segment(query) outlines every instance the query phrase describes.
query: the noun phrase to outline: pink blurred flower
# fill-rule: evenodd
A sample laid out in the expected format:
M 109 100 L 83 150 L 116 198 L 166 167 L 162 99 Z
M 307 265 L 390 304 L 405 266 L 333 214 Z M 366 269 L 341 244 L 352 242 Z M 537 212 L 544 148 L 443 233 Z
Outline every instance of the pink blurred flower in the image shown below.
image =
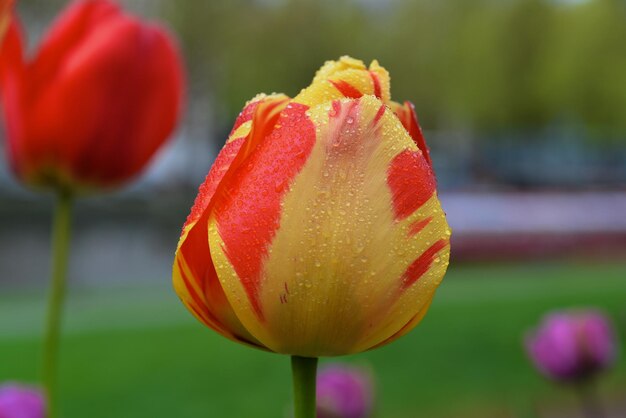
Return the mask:
M 318 374 L 317 383 L 317 418 L 364 418 L 369 417 L 372 411 L 373 399 L 373 387 L 370 375 L 362 369 L 335 364 L 322 369 Z
M 0 418 L 45 418 L 45 402 L 44 397 L 40 390 L 30 387 L 10 383 L 0 386 Z
M 610 367 L 614 363 L 616 355 L 616 338 L 609 319 L 598 311 L 589 310 L 585 311 L 558 312 L 547 315 L 538 328 L 526 338 L 526 349 L 535 366 L 547 377 L 554 380 L 564 382 L 578 382 L 591 378 L 599 372 Z

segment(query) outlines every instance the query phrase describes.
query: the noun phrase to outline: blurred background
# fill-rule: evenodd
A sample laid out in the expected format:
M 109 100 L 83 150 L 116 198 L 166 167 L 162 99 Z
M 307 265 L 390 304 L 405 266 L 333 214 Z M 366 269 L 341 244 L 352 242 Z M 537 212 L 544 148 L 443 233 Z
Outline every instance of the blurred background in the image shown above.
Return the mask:
M 155 159 L 149 171 L 130 187 L 115 194 L 83 199 L 76 208 L 70 274 L 71 285 L 62 360 L 63 407 L 69 417 L 283 417 L 286 413 L 291 391 L 287 358 L 242 348 L 203 328 L 179 303 L 170 286 L 171 264 L 179 233 L 197 191 L 244 103 L 259 92 L 297 94 L 324 61 L 348 54 L 367 62 L 376 58 L 392 75 L 392 98 L 414 102 L 433 157 L 442 202 L 452 228 L 452 263 L 428 316 L 414 332 L 388 347 L 346 359 L 373 369 L 377 386 L 377 416 L 386 418 L 441 417 L 578 417 L 576 399 L 569 392 L 544 382 L 527 360 L 522 345 L 523 335 L 547 312 L 559 308 L 596 306 L 611 315 L 622 338 L 626 327 L 626 0 L 251 0 L 207 1 L 123 0 L 130 11 L 165 22 L 179 38 L 188 72 L 187 111 L 175 138 Z M 13 181 L 4 158 L 0 158 L 0 379 L 36 381 L 48 270 L 52 198 L 27 191 Z M 33 47 L 66 1 L 58 0 L 20 0 L 18 6 Z M 600 382 L 600 396 L 615 418 L 626 416 L 626 368 L 623 352 L 617 367 Z

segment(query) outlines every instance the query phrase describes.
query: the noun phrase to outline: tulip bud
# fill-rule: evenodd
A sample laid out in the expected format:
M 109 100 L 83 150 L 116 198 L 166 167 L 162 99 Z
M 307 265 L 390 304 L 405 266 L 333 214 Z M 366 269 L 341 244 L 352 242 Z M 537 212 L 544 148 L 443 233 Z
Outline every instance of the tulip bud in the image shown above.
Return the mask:
M 160 26 L 143 21 L 124 12 L 114 3 L 107 0 L 88 0 L 74 2 L 59 18 L 45 36 L 34 58 L 29 60 L 24 57 L 24 45 L 17 21 L 11 22 L 0 50 L 0 93 L 4 112 L 9 161 L 16 176 L 27 185 L 75 191 L 109 188 L 120 185 L 139 173 L 172 132 L 180 113 L 183 84 L 182 69 L 178 52 L 169 34 Z
M 11 384 L 0 386 L 0 418 L 45 418 L 46 414 L 44 397 L 40 391 L 35 389 Z
M 436 182 L 425 142 L 411 106 L 390 102 L 389 73 L 375 61 L 368 68 L 360 61 L 346 57 L 326 63 L 318 72 L 311 85 L 293 99 L 279 94 L 257 96 L 246 105 L 201 188 L 180 237 L 173 269 L 174 288 L 188 309 L 205 325 L 233 340 L 259 348 L 302 357 L 332 356 L 359 352 L 381 346 L 407 333 L 423 318 L 448 265 L 450 231 L 436 193 Z
M 317 414 L 318 418 L 365 418 L 369 417 L 372 411 L 373 397 L 373 389 L 371 380 L 369 375 L 360 369 L 346 366 L 334 365 L 321 370 L 318 375 L 317 380 Z
M 573 312 L 559 312 L 551 314 L 545 317 L 539 327 L 526 338 L 526 346 L 529 357 L 540 372 L 550 379 L 563 382 L 578 382 L 586 380 L 612 365 L 616 355 L 616 343 L 614 333 L 608 318 L 596 311 L 575 311 Z

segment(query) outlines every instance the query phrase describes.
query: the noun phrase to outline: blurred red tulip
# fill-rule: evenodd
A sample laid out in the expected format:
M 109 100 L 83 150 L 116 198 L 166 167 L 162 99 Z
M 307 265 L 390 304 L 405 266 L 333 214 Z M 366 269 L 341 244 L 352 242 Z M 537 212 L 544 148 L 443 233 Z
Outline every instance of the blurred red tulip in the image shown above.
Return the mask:
M 64 11 L 44 38 L 34 59 L 25 61 L 23 42 L 17 21 L 11 22 L 0 50 L 0 86 L 8 146 L 8 156 L 13 170 L 19 179 L 30 185 L 75 191 L 108 188 L 120 185 L 139 173 L 172 132 L 180 115 L 184 79 L 180 56 L 170 35 L 160 26 L 142 21 L 125 13 L 115 4 L 106 0 L 77 1 Z

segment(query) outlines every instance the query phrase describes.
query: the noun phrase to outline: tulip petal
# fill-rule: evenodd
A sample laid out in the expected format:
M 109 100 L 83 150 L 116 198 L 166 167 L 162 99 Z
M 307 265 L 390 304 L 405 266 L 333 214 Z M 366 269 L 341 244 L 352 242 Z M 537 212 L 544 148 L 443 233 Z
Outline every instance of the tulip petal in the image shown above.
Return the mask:
M 362 61 L 347 57 L 343 57 L 338 61 L 329 61 L 317 72 L 312 84 L 295 97 L 293 101 L 311 107 L 337 99 L 346 98 L 358 98 L 364 95 L 374 95 L 386 103 L 390 101 L 390 80 L 388 72 L 374 60 L 368 69 Z
M 18 21 L 10 16 L 9 10 L 4 10 L 0 9 L 0 80 L 4 83 L 6 77 L 15 73 L 22 74 L 25 65 L 24 58 L 24 52 L 21 28 Z M 10 6 L 2 6 L 7 8 Z M 2 13 L 7 13 L 3 15 Z
M 160 27 L 125 14 L 115 2 L 104 0 L 88 0 L 73 3 L 60 16 L 44 38 L 34 60 L 25 63 L 21 51 L 21 36 L 14 27 L 3 44 L 0 72 L 4 110 L 8 126 L 9 150 L 14 171 L 24 181 L 34 186 L 65 188 L 79 191 L 92 188 L 110 188 L 119 185 L 139 173 L 173 130 L 180 114 L 184 81 L 177 49 L 167 31 Z
M 383 341 L 375 345 L 368 348 L 369 349 L 375 349 L 390 343 L 400 338 L 408 333 L 423 319 L 427 312 L 432 302 L 433 298 L 431 297 L 429 301 L 419 310 L 417 314 L 408 321 L 401 329 L 391 336 Z
M 243 152 L 251 136 L 252 119 L 260 106 L 285 102 L 286 97 L 281 95 L 266 96 L 260 95 L 251 101 L 240 114 L 225 146 L 221 151 L 200 190 L 183 230 L 177 249 L 173 270 L 173 282 L 175 290 L 185 305 L 201 322 L 230 339 L 258 347 L 263 348 L 258 342 L 243 326 L 235 314 L 225 296 L 215 271 L 209 248 L 207 220 L 214 205 L 214 198 L 219 192 L 222 181 L 227 178 L 234 163 Z M 261 127 L 264 123 L 257 114 L 256 123 Z
M 414 106 L 410 101 L 405 101 L 403 105 L 392 101 L 389 105 L 400 120 L 405 128 L 421 151 L 428 164 L 432 166 L 429 149 L 425 141 L 415 110 Z
M 61 14 L 43 39 L 29 72 L 29 79 L 32 84 L 31 88 L 36 92 L 45 87 L 63 67 L 63 63 L 69 52 L 84 42 L 94 27 L 100 27 L 107 23 L 108 19 L 120 18 L 122 12 L 118 5 L 108 0 L 89 0 L 74 2 Z
M 33 136 L 37 121 L 33 117 L 33 108 L 42 90 L 57 86 L 55 76 L 63 67 L 62 63 L 71 49 L 85 40 L 89 31 L 97 25 L 102 26 L 108 18 L 118 16 L 120 12 L 118 6 L 108 1 L 96 0 L 75 2 L 62 14 L 45 37 L 35 59 L 27 63 L 24 56 L 22 35 L 16 18 L 12 19 L 0 55 L 0 77 L 1 91 L 6 123 L 10 158 L 13 169 L 18 176 L 27 182 L 34 182 L 35 171 L 51 163 L 50 155 L 58 155 L 58 149 L 50 146 L 49 138 L 54 138 L 54 130 L 47 126 L 43 129 L 43 138 Z M 70 112 L 73 120 L 77 120 L 76 114 L 84 115 L 84 108 L 76 112 Z M 53 103 L 53 108 L 65 108 L 61 104 Z M 66 135 L 61 135 L 61 140 L 67 140 Z
M 279 224 L 282 198 L 288 190 L 290 183 L 305 163 L 315 141 L 315 128 L 305 114 L 307 107 L 299 104 L 291 104 L 280 113 L 276 113 L 277 108 L 267 107 L 256 112 L 267 113 L 276 123 L 276 130 L 267 129 L 271 124 L 260 124 L 254 120 L 250 143 L 233 164 L 232 173 L 221 193 L 215 198 L 215 206 L 209 224 L 209 240 L 213 259 L 224 289 L 235 309 L 244 306 L 251 311 L 245 315 L 255 318 L 255 324 L 263 318 L 259 295 L 262 268 L 272 239 Z M 244 293 L 236 295 L 228 292 L 233 288 L 233 281 L 237 281 L 237 289 Z M 258 338 L 257 333 L 246 324 L 246 328 Z M 245 303 L 240 302 L 241 298 L 245 299 Z M 239 317 L 243 312 L 237 311 Z
M 121 15 L 105 19 L 68 53 L 52 78 L 47 80 L 46 88 L 39 91 L 30 113 L 32 143 L 31 158 L 37 167 L 51 165 L 55 167 L 54 182 L 68 182 L 71 188 L 92 186 L 113 187 L 137 174 L 147 163 L 175 126 L 181 106 L 182 76 L 176 49 L 164 31 L 156 26 L 145 24 L 129 16 Z M 44 172 L 40 183 L 48 181 L 49 174 Z M 119 152 L 122 143 L 125 151 Z
M 263 344 L 273 351 L 304 356 L 337 355 L 361 351 L 376 346 L 413 327 L 423 316 L 447 267 L 449 254 L 449 230 L 434 188 L 434 176 L 422 153 L 394 114 L 376 97 L 368 95 L 357 99 L 343 99 L 315 106 L 302 115 L 283 112 L 275 132 L 260 145 L 257 152 L 236 182 L 230 183 L 229 198 L 217 204 L 209 223 L 209 239 L 213 258 L 226 295 L 245 327 Z M 313 95 L 305 90 L 294 101 L 310 102 Z M 254 267 L 245 269 L 246 262 Z M 311 128 L 315 134 L 311 143 Z

